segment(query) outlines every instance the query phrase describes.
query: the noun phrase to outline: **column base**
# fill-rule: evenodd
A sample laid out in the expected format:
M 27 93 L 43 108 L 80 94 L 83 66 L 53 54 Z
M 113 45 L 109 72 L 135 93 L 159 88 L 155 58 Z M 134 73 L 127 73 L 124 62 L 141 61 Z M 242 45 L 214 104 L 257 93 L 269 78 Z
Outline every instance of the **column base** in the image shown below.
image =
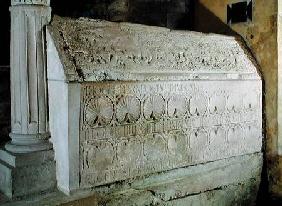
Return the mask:
M 52 143 L 46 141 L 46 142 L 30 145 L 15 145 L 11 142 L 10 142 L 5 145 L 5 149 L 13 153 L 28 153 L 33 152 L 44 151 L 52 149 Z
M 55 167 L 54 154 L 53 150 L 34 152 L 23 154 L 16 154 L 8 151 L 4 149 L 0 149 L 0 191 L 4 193 L 8 197 L 12 199 L 42 192 L 47 191 L 53 190 L 56 186 L 56 174 Z
M 15 153 L 26 153 L 42 151 L 46 151 L 52 149 L 52 143 L 49 141 L 50 135 L 49 133 L 41 134 L 17 134 L 11 133 L 10 136 L 12 140 L 13 141 L 11 141 L 5 145 L 5 149 L 10 152 Z

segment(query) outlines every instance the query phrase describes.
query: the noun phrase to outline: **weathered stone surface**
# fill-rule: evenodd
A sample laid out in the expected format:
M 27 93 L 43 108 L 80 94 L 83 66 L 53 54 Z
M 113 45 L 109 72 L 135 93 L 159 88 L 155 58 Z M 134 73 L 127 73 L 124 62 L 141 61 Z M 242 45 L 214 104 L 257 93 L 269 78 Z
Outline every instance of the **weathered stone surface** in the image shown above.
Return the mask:
M 50 4 L 50 0 L 11 0 L 11 4 L 12 6 L 21 5 L 40 5 L 49 6 Z
M 47 37 L 48 59 L 48 75 L 51 127 L 57 162 L 59 188 L 67 194 L 77 189 L 90 188 L 153 174 L 174 169 L 242 155 L 260 152 L 262 144 L 262 94 L 261 81 L 255 66 L 243 47 L 234 38 L 228 37 L 187 32 L 171 31 L 163 28 L 83 19 L 78 20 L 64 19 L 57 17 L 49 28 Z
M 126 193 L 115 196 L 110 198 L 111 200 L 106 203 L 102 202 L 103 205 L 110 206 L 118 206 L 122 205 L 133 206 L 152 206 L 156 205 L 167 206 L 221 206 L 231 206 L 235 205 L 246 206 L 252 206 L 256 205 L 256 195 L 258 188 L 258 181 L 251 179 L 247 181 L 240 184 L 228 185 L 224 187 L 218 188 L 214 190 L 188 195 L 185 197 L 177 198 L 176 196 L 174 200 L 164 201 L 159 199 L 154 196 L 154 191 L 126 191 Z M 66 205 L 71 205 L 70 203 Z
M 31 206 L 51 206 L 56 205 L 73 206 L 77 206 L 81 205 L 86 206 L 102 205 L 110 206 L 115 205 L 120 206 L 127 205 L 125 206 L 138 205 L 142 206 L 149 205 L 199 205 L 241 205 L 248 206 L 255 202 L 260 179 L 262 156 L 261 152 L 256 154 L 239 156 L 200 165 L 196 165 L 164 172 L 139 179 L 128 181 L 119 182 L 110 186 L 104 186 L 106 193 L 104 193 L 102 187 L 89 191 L 81 191 L 71 196 L 67 197 L 59 193 L 45 195 L 19 202 L 5 204 L 5 206 L 22 206 L 26 205 Z
M 251 179 L 251 180 L 242 183 L 237 185 L 230 185 L 219 189 L 198 194 L 179 199 L 176 199 L 162 204 L 160 205 L 167 206 L 199 206 L 203 205 L 208 206 L 231 206 L 235 205 L 244 206 L 256 206 L 256 195 L 258 188 L 257 182 Z
M 134 181 L 130 183 L 131 189 L 123 190 L 120 192 L 113 193 L 102 200 L 103 204 L 108 206 L 131 205 L 138 205 L 142 206 L 147 205 L 173 205 L 178 206 L 185 205 L 225 205 L 254 205 L 260 180 L 262 157 L 261 153 L 250 155 L 246 155 L 208 163 L 201 165 L 197 165 L 179 169 L 150 176 L 141 180 Z M 82 204 L 88 200 L 86 199 L 79 202 Z
M 207 191 L 211 191 L 217 188 L 220 188 L 227 185 L 237 184 L 241 182 L 247 182 L 251 179 L 254 179 L 258 187 L 260 180 L 260 176 L 262 168 L 261 164 L 263 160 L 261 152 L 250 155 L 245 155 L 202 164 L 181 168 L 167 172 L 150 176 L 142 180 L 131 183 L 131 187 L 138 190 L 144 190 L 153 191 L 154 196 L 164 201 L 168 201 L 179 198 Z M 256 190 L 253 195 L 255 196 Z
M 14 198 L 27 195 L 38 193 L 49 190 L 53 190 L 56 185 L 55 174 L 55 170 L 54 153 L 51 149 L 50 151 L 37 152 L 26 154 L 14 154 L 4 150 L 0 150 L 0 191 L 2 192 L 10 198 Z
M 208 35 L 194 32 L 180 31 L 173 31 L 165 28 L 144 26 L 140 25 L 125 23 L 114 23 L 98 20 L 81 19 L 77 20 L 55 17 L 49 29 L 58 51 L 65 71 L 66 80 L 73 81 L 91 81 L 114 80 L 157 80 L 172 79 L 170 80 L 183 79 L 207 78 L 210 76 L 229 78 L 247 78 L 258 79 L 256 68 L 250 59 L 250 55 L 234 37 L 230 37 L 217 35 Z M 48 78 L 58 80 L 58 76 L 52 75 Z
M 235 81 L 231 82 L 207 81 L 199 82 L 169 82 L 155 83 L 151 82 L 127 83 L 119 82 L 82 84 L 81 100 L 81 106 L 80 137 L 80 165 L 81 185 L 86 186 L 105 184 L 111 182 L 194 164 L 202 163 L 244 154 L 259 152 L 262 145 L 261 122 L 261 86 L 255 81 Z M 248 87 L 248 95 L 236 91 L 242 91 Z

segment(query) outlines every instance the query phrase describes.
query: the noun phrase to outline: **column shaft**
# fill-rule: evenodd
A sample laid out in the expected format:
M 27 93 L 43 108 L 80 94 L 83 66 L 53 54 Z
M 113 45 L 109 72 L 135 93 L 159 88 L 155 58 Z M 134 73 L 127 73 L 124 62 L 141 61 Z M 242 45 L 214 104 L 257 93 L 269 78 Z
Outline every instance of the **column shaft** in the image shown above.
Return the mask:
M 36 1 L 37 4 L 28 4 L 33 1 L 23 1 L 26 3 L 21 5 L 18 1 L 14 1 L 10 9 L 11 13 L 11 126 L 12 130 L 10 136 L 12 141 L 5 146 L 7 150 L 17 153 L 22 153 L 46 150 L 52 147 L 49 142 L 48 117 L 47 87 L 46 70 L 46 56 L 45 39 L 44 26 L 49 23 L 51 14 L 51 7 L 42 4 L 46 1 Z

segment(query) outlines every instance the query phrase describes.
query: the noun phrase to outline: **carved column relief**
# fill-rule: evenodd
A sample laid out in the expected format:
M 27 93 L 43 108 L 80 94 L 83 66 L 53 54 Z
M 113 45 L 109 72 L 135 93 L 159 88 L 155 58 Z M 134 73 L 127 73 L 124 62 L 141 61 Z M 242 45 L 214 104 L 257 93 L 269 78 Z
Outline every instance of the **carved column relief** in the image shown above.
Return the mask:
M 11 14 L 11 98 L 12 106 L 11 111 L 12 115 L 11 120 L 12 131 L 10 135 L 12 139 L 11 143 L 7 144 L 6 147 L 9 151 L 22 153 L 27 152 L 44 150 L 52 147 L 48 140 L 50 136 L 48 129 L 47 93 L 46 72 L 46 64 L 45 39 L 44 26 L 50 21 L 51 15 L 51 9 L 47 0 L 13 0 L 10 8 Z
M 81 182 L 82 186 L 93 186 L 147 174 L 181 167 L 260 151 L 261 147 L 261 87 L 257 82 L 247 81 L 233 83 L 229 81 L 202 81 L 196 82 L 186 81 L 180 82 L 172 82 L 106 83 L 84 84 L 82 94 L 81 121 L 80 138 Z M 244 95 L 242 88 L 248 88 L 248 94 Z

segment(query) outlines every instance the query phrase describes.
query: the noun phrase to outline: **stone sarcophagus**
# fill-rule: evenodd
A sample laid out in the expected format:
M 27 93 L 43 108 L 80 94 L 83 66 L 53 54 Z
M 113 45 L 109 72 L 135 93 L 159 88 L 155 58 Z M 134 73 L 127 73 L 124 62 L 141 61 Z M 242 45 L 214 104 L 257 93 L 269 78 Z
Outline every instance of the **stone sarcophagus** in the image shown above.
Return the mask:
M 178 31 L 127 23 L 113 23 L 99 20 L 77 19 L 68 19 L 55 17 L 47 32 L 48 60 L 48 76 L 50 111 L 50 123 L 57 164 L 57 178 L 59 188 L 67 193 L 80 189 L 84 189 L 146 176 L 175 169 L 251 154 L 259 160 L 257 168 L 261 167 L 262 127 L 262 83 L 254 62 L 241 43 L 233 37 L 217 35 L 208 35 L 194 32 Z

